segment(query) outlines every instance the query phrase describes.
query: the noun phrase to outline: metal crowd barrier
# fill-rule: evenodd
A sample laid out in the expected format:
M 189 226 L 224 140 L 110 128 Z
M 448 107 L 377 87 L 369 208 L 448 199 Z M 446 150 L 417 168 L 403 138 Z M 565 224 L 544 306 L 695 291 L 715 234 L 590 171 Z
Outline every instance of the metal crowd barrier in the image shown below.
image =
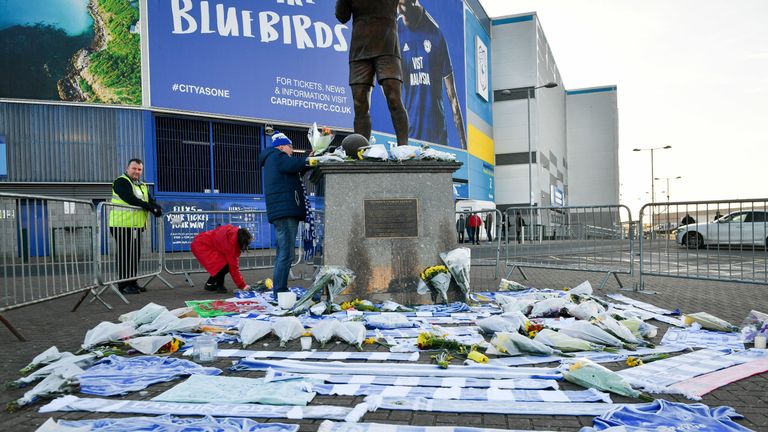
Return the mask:
M 240 259 L 240 271 L 270 268 L 274 266 L 276 255 L 276 236 L 272 226 L 268 221 L 266 210 L 239 210 L 237 211 L 209 211 L 171 212 L 164 215 L 163 222 L 165 235 L 164 240 L 164 249 L 162 263 L 163 268 L 167 273 L 175 275 L 183 275 L 190 286 L 195 286 L 190 275 L 197 273 L 205 273 L 206 271 L 191 252 L 190 246 L 194 238 L 202 232 L 211 230 L 224 225 L 230 224 L 243 228 L 247 228 L 254 238 L 248 251 L 242 253 Z M 302 239 L 303 221 L 299 227 L 296 243 L 295 258 L 292 267 L 299 263 L 304 257 Z
M 106 307 L 111 309 L 110 305 L 103 300 L 101 296 L 107 289 L 111 289 L 124 303 L 129 303 L 117 287 L 122 282 L 149 278 L 142 286 L 146 286 L 153 278 L 158 277 L 168 286 L 173 286 L 161 278 L 162 264 L 161 246 L 157 242 L 163 238 L 162 224 L 149 212 L 140 208 L 103 202 L 98 204 L 96 211 L 96 235 L 92 243 L 93 253 L 95 257 L 95 272 L 100 287 L 93 291 L 93 296 L 90 301 L 98 300 Z
M 94 229 L 95 209 L 91 202 L 73 199 L 1 193 L 0 198 L 0 312 L 17 308 L 88 290 L 96 285 L 93 250 L 91 246 Z M 0 314 L 0 320 L 20 341 L 25 338 Z
M 640 238 L 639 288 L 643 289 L 647 275 L 692 279 L 762 284 L 768 284 L 768 199 L 749 199 L 717 201 L 657 203 L 645 204 L 640 211 L 640 225 L 643 229 Z
M 515 207 L 507 208 L 504 215 L 505 235 L 506 278 L 510 278 L 515 269 L 527 280 L 523 267 L 597 272 L 606 273 L 600 285 L 601 289 L 612 275 L 621 287 L 623 286 L 618 274 L 632 275 L 633 269 L 633 258 L 634 236 L 630 209 L 622 205 L 600 206 L 540 207 Z M 518 216 L 523 219 L 518 224 Z
M 502 213 L 494 208 L 475 211 L 459 211 L 455 213 L 458 246 L 470 247 L 471 253 L 470 282 L 473 288 L 482 289 L 495 288 L 494 284 L 498 284 L 501 244 L 501 229 Z M 469 228 L 469 220 L 472 215 L 479 216 L 482 225 L 476 231 Z M 460 227 L 464 226 L 463 233 Z

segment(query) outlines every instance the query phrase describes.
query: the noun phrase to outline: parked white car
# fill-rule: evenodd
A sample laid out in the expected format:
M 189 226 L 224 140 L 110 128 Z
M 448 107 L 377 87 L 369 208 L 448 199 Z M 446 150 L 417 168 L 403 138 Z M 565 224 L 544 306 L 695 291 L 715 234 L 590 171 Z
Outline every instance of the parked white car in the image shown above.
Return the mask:
M 731 213 L 712 222 L 697 223 L 681 226 L 675 231 L 677 243 L 690 249 L 704 248 L 708 245 L 756 245 L 768 247 L 768 211 L 739 211 Z

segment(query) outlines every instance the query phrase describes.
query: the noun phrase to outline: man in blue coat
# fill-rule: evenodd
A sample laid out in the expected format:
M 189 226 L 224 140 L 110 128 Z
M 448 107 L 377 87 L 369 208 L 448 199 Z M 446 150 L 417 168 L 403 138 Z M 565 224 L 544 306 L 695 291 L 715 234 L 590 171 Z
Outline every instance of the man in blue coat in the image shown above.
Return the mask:
M 293 149 L 291 140 L 282 133 L 274 132 L 271 147 L 266 149 L 260 156 L 260 164 L 264 173 L 264 188 L 268 221 L 274 226 L 277 237 L 277 253 L 273 276 L 274 285 L 273 295 L 276 300 L 278 293 L 288 291 L 287 283 L 291 264 L 294 258 L 294 247 L 297 236 L 299 222 L 305 219 L 306 213 L 306 200 L 302 184 L 301 175 L 309 169 L 306 157 L 293 158 Z

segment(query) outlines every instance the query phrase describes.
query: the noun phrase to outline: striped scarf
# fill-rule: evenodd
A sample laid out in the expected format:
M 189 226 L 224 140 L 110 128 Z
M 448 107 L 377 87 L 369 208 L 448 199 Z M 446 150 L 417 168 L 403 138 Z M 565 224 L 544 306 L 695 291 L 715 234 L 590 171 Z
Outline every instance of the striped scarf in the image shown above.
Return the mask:
M 306 187 L 299 173 L 305 204 L 305 217 L 302 235 L 302 242 L 304 254 L 303 258 L 305 262 L 312 260 L 314 258 L 318 241 L 317 234 L 315 228 L 315 224 L 313 212 L 312 212 Z

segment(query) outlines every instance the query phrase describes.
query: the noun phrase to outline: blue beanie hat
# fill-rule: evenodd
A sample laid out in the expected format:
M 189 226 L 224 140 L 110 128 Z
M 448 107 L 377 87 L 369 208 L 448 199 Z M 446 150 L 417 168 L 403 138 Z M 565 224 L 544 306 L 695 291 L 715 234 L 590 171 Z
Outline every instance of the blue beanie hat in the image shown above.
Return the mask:
M 275 132 L 272 136 L 272 147 L 276 147 L 286 145 L 292 145 L 292 141 L 285 135 L 284 134 L 279 132 Z

